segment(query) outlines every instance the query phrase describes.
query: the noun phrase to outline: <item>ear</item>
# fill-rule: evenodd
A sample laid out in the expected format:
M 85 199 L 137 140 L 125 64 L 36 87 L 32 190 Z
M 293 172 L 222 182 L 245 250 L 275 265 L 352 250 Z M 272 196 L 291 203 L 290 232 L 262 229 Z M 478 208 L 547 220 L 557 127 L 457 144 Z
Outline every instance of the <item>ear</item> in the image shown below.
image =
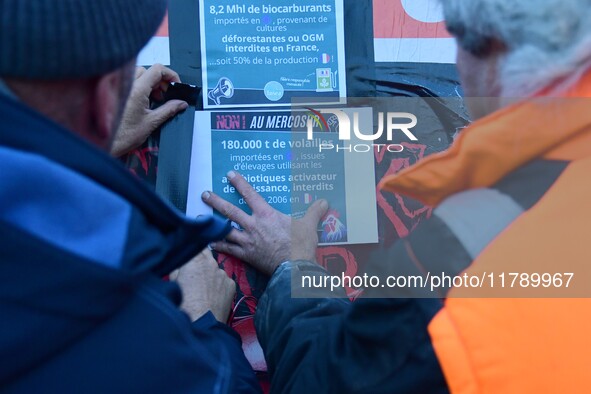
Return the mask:
M 97 144 L 102 147 L 108 149 L 115 134 L 117 126 L 116 124 L 121 113 L 121 108 L 125 103 L 120 102 L 123 100 L 121 93 L 123 86 L 122 76 L 120 72 L 114 72 L 102 76 L 97 80 L 95 85 L 91 109 L 91 114 L 92 128 L 94 132 Z

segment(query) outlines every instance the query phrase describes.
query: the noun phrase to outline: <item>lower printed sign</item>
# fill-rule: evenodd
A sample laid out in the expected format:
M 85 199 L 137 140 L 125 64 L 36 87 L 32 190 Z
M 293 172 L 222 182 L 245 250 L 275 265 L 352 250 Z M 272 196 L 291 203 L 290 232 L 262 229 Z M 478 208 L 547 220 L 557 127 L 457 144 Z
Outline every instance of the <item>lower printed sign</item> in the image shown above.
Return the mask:
M 248 212 L 249 208 L 244 200 L 226 178 L 229 171 L 238 171 L 270 205 L 282 212 L 296 218 L 303 216 L 310 205 L 319 199 L 326 199 L 330 205 L 329 211 L 319 225 L 318 233 L 321 244 L 349 244 L 374 243 L 378 242 L 374 160 L 373 151 L 359 152 L 341 147 L 338 133 L 321 132 L 322 124 L 317 122 L 314 113 L 303 111 L 235 111 L 231 112 L 196 112 L 187 209 L 188 216 L 211 213 L 211 209 L 204 205 L 200 197 L 203 191 L 210 190 Z M 371 108 L 355 109 L 365 113 L 366 129 L 371 129 Z M 310 134 L 306 132 L 310 121 L 316 130 Z

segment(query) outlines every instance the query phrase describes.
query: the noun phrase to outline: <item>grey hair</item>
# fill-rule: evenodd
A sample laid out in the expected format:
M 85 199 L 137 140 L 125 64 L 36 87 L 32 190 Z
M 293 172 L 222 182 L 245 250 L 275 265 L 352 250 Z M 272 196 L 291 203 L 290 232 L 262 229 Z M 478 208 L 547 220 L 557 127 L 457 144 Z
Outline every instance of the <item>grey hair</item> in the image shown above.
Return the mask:
M 543 89 L 552 86 L 555 90 L 563 90 L 579 79 L 591 66 L 591 0 L 441 0 L 448 28 L 457 39 L 462 48 L 476 56 L 485 57 L 496 40 L 508 50 L 500 66 L 500 75 L 501 95 L 505 97 L 517 97 L 530 96 Z

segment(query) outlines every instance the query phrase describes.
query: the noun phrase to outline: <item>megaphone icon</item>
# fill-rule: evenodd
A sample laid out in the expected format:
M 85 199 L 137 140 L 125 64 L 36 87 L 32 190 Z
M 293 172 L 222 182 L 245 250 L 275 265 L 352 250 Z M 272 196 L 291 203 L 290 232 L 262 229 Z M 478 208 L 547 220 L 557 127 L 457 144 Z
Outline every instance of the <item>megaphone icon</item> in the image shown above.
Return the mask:
M 208 98 L 213 101 L 217 105 L 221 104 L 220 100 L 222 97 L 228 99 L 232 98 L 235 90 L 232 81 L 226 77 L 222 77 L 219 81 L 216 87 L 208 93 Z

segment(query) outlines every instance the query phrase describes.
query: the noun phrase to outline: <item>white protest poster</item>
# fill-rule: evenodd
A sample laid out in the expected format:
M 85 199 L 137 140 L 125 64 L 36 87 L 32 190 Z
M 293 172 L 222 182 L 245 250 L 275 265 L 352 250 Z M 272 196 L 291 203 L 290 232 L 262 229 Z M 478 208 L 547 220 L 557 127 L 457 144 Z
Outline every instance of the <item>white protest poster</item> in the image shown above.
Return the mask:
M 271 206 L 295 218 L 303 216 L 309 206 L 318 199 L 326 199 L 330 205 L 330 209 L 318 228 L 319 241 L 325 245 L 378 243 L 378 235 L 374 157 L 373 147 L 341 141 L 338 133 L 330 132 L 313 112 L 304 110 L 266 111 L 229 111 L 196 112 L 187 207 L 187 214 L 192 217 L 202 214 L 210 214 L 212 210 L 201 201 L 202 191 L 210 190 L 250 213 L 248 206 L 228 181 L 226 174 L 233 169 L 243 175 Z M 366 131 L 373 128 L 372 108 L 343 109 L 351 118 L 360 119 L 358 126 Z M 313 126 L 309 132 L 309 120 Z

